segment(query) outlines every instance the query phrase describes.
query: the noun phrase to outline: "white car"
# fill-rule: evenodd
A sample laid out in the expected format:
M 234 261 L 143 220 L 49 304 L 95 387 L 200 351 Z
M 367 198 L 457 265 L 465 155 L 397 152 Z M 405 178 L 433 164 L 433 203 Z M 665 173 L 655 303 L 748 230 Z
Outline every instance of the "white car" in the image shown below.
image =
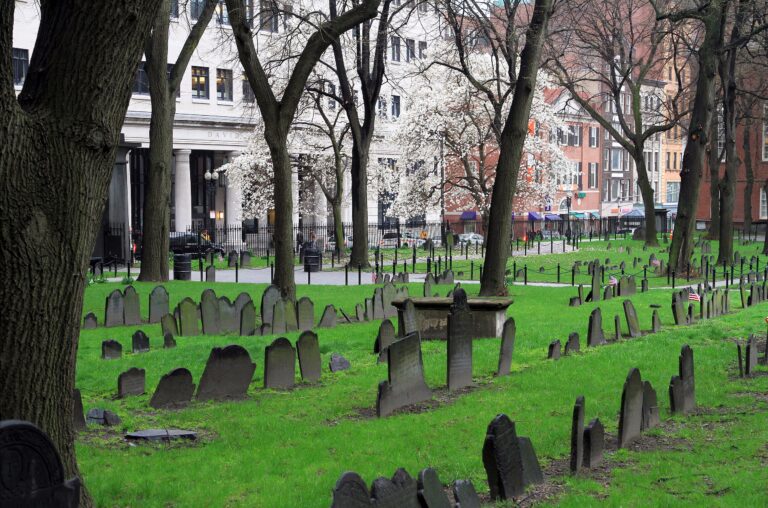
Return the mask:
M 466 233 L 459 235 L 459 243 L 463 245 L 469 244 L 470 245 L 484 245 L 484 237 L 476 233 Z

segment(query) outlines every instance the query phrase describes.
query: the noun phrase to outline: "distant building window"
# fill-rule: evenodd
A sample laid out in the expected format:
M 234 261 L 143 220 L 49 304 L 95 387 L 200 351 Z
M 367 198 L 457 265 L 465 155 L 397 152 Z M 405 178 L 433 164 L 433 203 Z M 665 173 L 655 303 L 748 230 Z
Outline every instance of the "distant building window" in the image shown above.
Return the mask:
M 768 161 L 768 104 L 764 104 L 763 117 L 763 158 L 762 156 L 763 161 Z
M 428 11 L 428 3 L 425 1 L 421 1 L 418 5 L 418 11 L 421 13 L 427 13 Z
M 178 0 L 172 0 L 171 2 L 170 17 L 171 19 L 175 19 L 179 17 L 179 4 Z
M 146 72 L 146 62 L 140 62 L 136 72 L 135 79 L 132 92 L 136 95 L 149 95 L 149 87 L 148 76 Z
M 577 147 L 581 146 L 581 126 L 570 125 L 568 126 L 567 143 L 568 146 L 573 146 Z
M 13 79 L 14 85 L 19 86 L 23 85 L 25 81 L 28 72 L 29 60 L 28 50 L 26 49 L 12 48 L 12 57 Z
M 411 39 L 406 39 L 406 61 L 409 62 L 415 59 L 416 57 L 415 40 Z
M 395 62 L 400 62 L 400 38 L 392 35 L 391 40 L 391 60 Z
M 667 182 L 666 187 L 666 203 L 676 203 L 679 198 L 679 194 L 680 182 Z
M 394 95 L 391 98 L 391 108 L 392 118 L 399 118 L 400 114 L 400 96 Z
M 590 163 L 589 164 L 588 188 L 592 189 L 596 189 L 598 184 L 597 185 L 598 179 L 598 162 Z
M 387 117 L 387 102 L 385 97 L 381 96 L 378 99 L 378 113 L 380 117 L 385 118 Z
M 244 78 L 242 81 L 242 88 L 243 102 L 250 103 L 255 102 L 255 95 L 252 89 L 248 80 Z
M 222 101 L 231 102 L 233 99 L 233 84 L 232 71 L 227 69 L 217 69 L 216 83 L 217 91 L 217 100 Z
M 202 14 L 204 8 L 205 0 L 190 0 L 190 16 L 192 20 L 197 20 Z
M 279 23 L 278 10 L 276 2 L 272 0 L 260 0 L 261 29 L 265 31 L 275 33 L 279 31 Z
M 427 42 L 425 41 L 419 41 L 419 58 L 422 59 L 426 58 L 427 46 Z
M 200 67 L 192 66 L 192 98 L 199 99 L 209 99 L 209 69 L 206 67 Z
M 216 7 L 215 14 L 217 22 L 222 25 L 230 25 L 227 8 L 224 0 L 219 0 L 218 4 Z
M 768 219 L 768 200 L 766 194 L 765 189 L 761 189 L 760 196 L 760 219 Z
M 589 127 L 589 147 L 594 148 L 599 147 L 599 127 Z

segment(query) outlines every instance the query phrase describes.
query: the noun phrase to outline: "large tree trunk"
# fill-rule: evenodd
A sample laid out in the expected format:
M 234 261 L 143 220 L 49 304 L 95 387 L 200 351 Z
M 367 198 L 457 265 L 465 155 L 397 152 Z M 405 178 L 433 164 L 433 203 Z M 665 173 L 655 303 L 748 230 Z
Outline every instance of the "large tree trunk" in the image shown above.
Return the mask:
M 332 212 L 334 221 L 334 235 L 336 246 L 337 254 L 340 260 L 341 258 L 341 253 L 344 252 L 345 246 L 345 238 L 342 220 L 341 203 L 341 199 L 331 201 Z
M 276 130 L 265 131 L 265 137 L 269 148 L 274 170 L 274 205 L 278 213 L 275 214 L 274 241 L 275 260 L 274 283 L 279 289 L 283 297 L 295 301 L 296 297 L 294 270 L 294 250 L 293 246 L 294 232 L 292 217 L 293 206 L 291 161 L 288 149 L 287 132 L 281 132 Z
M 635 160 L 638 178 L 638 184 L 641 194 L 644 206 L 645 228 L 645 244 L 649 246 L 658 246 L 658 241 L 655 216 L 655 200 L 653 188 L 648 178 L 647 171 L 644 158 L 642 156 L 643 151 L 641 146 L 638 151 L 641 157 L 636 157 Z
M 73 419 L 73 390 L 75 386 L 75 368 L 86 273 L 104 207 L 120 131 L 130 97 L 131 81 L 156 9 L 155 1 L 92 2 L 84 16 L 81 3 L 70 0 L 42 3 L 40 25 L 27 79 L 17 102 L 12 82 L 11 53 L 15 0 L 0 0 L 0 139 L 0 208 L 4 212 L 0 236 L 0 303 L 0 411 L 1 418 L 29 420 L 49 435 L 61 457 L 68 476 L 79 475 L 75 457 Z M 84 488 L 80 505 L 91 506 L 92 502 Z
M 510 248 L 512 203 L 520 167 L 523 147 L 528 130 L 528 122 L 540 61 L 541 52 L 552 8 L 552 0 L 536 0 L 530 23 L 526 35 L 526 41 L 520 57 L 520 67 L 511 106 L 500 139 L 500 151 L 493 191 L 493 199 L 491 204 L 483 274 L 481 280 L 480 296 L 506 295 L 505 278 L 506 266 Z
M 350 261 L 350 265 L 354 267 L 369 267 L 368 224 L 368 204 L 367 195 L 368 191 L 367 174 L 369 151 L 373 130 L 362 130 L 362 139 L 360 143 L 354 138 L 352 151 L 351 178 L 352 211 L 353 243 Z
M 744 203 L 744 234 L 748 235 L 752 225 L 752 193 L 754 186 L 754 173 L 752 165 L 751 148 L 751 132 L 752 122 L 750 118 L 746 118 L 743 131 L 743 146 L 745 174 Z
M 717 149 L 718 129 L 718 115 L 713 115 L 709 137 L 713 141 L 710 146 L 710 150 L 707 158 L 707 162 L 710 178 L 710 223 L 707 237 L 710 239 L 718 239 L 720 235 L 720 175 L 721 155 Z

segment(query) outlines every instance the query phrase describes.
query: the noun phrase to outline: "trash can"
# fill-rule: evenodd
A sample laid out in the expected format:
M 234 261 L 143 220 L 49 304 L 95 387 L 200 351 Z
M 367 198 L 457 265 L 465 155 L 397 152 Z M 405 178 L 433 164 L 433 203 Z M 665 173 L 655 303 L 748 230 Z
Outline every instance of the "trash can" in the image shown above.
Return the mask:
M 302 248 L 303 254 L 304 272 L 318 272 L 322 270 L 322 251 L 314 246 L 309 246 L 305 245 L 303 249 Z
M 174 254 L 174 280 L 184 280 L 191 281 L 191 254 Z

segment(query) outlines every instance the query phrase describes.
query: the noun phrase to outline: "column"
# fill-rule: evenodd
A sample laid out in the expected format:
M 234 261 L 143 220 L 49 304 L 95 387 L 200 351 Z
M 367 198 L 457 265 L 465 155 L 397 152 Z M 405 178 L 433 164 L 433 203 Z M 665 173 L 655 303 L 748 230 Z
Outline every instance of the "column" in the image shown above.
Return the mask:
M 185 149 L 174 150 L 175 160 L 175 232 L 184 232 L 192 226 L 191 184 L 190 167 L 190 158 L 191 150 Z
M 226 181 L 225 214 L 226 227 L 228 232 L 227 237 L 228 247 L 238 251 L 244 248 L 243 244 L 242 225 L 242 206 L 241 189 L 232 182 L 228 175 L 225 175 Z M 230 162 L 241 154 L 238 152 L 228 152 L 228 158 Z

